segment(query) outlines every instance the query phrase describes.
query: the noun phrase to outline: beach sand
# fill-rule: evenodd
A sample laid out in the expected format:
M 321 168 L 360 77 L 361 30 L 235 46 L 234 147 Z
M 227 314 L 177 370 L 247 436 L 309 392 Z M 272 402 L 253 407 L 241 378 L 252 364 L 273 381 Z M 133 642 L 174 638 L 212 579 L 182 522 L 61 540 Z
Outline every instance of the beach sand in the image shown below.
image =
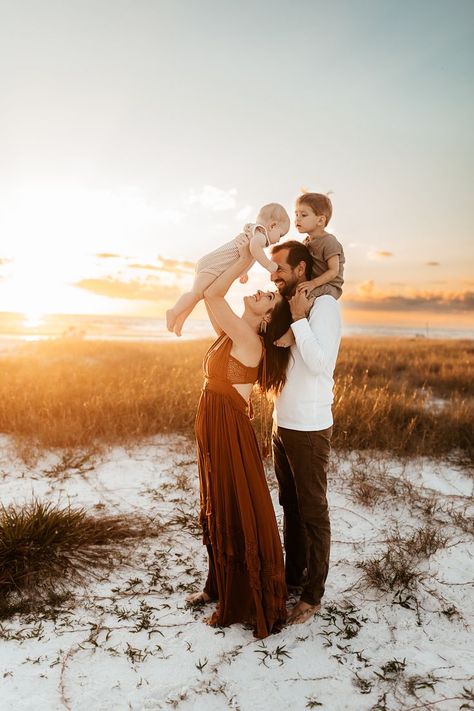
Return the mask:
M 212 607 L 189 611 L 183 601 L 189 589 L 200 589 L 205 577 L 206 557 L 197 525 L 198 495 L 196 458 L 193 443 L 181 436 L 157 436 L 132 449 L 116 448 L 94 457 L 79 469 L 57 467 L 64 452 L 47 454 L 30 467 L 16 458 L 9 438 L 1 438 L 0 497 L 3 504 L 22 504 L 35 498 L 64 505 L 83 506 L 91 512 L 147 514 L 162 530 L 156 538 L 140 541 L 127 563 L 73 591 L 76 598 L 48 616 L 15 617 L 0 623 L 1 708 L 19 711 L 69 709 L 76 711 L 180 709 L 257 711 L 318 708 L 340 711 L 390 710 L 428 708 L 451 711 L 471 702 L 466 695 L 474 662 L 468 619 L 472 616 L 474 563 L 468 534 L 456 525 L 439 525 L 448 539 L 447 545 L 419 564 L 420 584 L 410 593 L 394 590 L 386 592 L 365 586 L 358 562 L 379 555 L 395 530 L 407 535 L 426 525 L 426 513 L 408 498 L 384 495 L 370 507 L 356 503 L 347 482 L 357 467 L 372 467 L 395 482 L 410 482 L 421 500 L 435 500 L 439 509 L 465 511 L 472 495 L 472 481 L 465 470 L 423 459 L 401 462 L 374 453 L 333 458 L 329 488 L 333 536 L 332 559 L 322 613 L 308 623 L 286 628 L 264 640 L 255 640 L 251 630 L 237 624 L 225 629 L 210 629 L 202 620 Z M 270 463 L 266 469 L 280 528 L 282 519 Z

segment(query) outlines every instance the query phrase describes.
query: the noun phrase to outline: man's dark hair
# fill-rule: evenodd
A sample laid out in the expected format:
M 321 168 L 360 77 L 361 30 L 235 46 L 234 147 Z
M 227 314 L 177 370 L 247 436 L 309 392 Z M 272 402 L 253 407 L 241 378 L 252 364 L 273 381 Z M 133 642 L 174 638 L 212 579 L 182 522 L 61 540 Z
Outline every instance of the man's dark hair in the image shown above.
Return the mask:
M 310 280 L 312 276 L 312 266 L 313 264 L 311 254 L 305 245 L 296 240 L 290 240 L 274 245 L 271 250 L 271 254 L 277 253 L 283 250 L 288 250 L 287 262 L 293 269 L 297 267 L 300 262 L 305 262 L 305 272 L 306 280 Z

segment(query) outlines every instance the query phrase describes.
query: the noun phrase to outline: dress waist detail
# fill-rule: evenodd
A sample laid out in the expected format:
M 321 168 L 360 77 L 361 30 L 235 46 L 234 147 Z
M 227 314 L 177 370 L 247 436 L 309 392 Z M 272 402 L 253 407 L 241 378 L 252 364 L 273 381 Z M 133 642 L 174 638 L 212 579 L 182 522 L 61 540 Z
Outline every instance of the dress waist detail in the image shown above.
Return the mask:
M 215 377 L 205 377 L 203 385 L 203 391 L 207 390 L 227 396 L 232 402 L 236 410 L 237 410 L 250 417 L 252 416 L 251 406 L 233 386 L 229 381 Z

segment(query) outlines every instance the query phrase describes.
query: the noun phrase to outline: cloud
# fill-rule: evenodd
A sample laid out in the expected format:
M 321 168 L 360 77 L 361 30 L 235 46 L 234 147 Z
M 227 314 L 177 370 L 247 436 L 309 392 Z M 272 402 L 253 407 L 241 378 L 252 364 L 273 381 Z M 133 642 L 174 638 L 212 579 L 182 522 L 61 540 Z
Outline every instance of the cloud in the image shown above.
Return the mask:
M 179 260 L 169 259 L 159 256 L 158 259 L 160 267 L 162 271 L 178 273 L 183 273 L 181 272 L 189 273 L 190 271 L 194 272 L 195 268 L 195 263 L 191 261 L 183 261 Z
M 171 273 L 177 276 L 183 275 L 188 275 L 195 272 L 195 263 L 190 261 L 186 261 L 163 258 L 164 257 L 159 256 L 156 264 L 135 262 L 128 265 L 129 269 L 158 272 L 161 273 Z
M 474 311 L 474 291 L 455 292 L 415 292 L 407 294 L 388 293 L 376 290 L 373 281 L 368 281 L 359 285 L 356 292 L 352 294 L 347 294 L 344 303 L 347 308 L 390 311 L 425 311 L 449 313 Z
M 73 285 L 77 287 L 101 296 L 112 298 L 132 300 L 144 300 L 155 301 L 164 299 L 169 300 L 175 299 L 180 295 L 181 291 L 177 286 L 170 285 L 166 285 L 155 279 L 137 280 L 127 280 L 127 281 L 112 277 L 108 277 L 100 279 L 83 279 Z
M 427 266 L 431 266 L 435 267 L 436 266 L 440 266 L 440 263 L 436 261 L 429 261 L 424 264 Z
M 363 282 L 357 286 L 357 293 L 361 296 L 365 296 L 370 297 L 374 292 L 374 281 L 372 280 L 368 280 L 364 282 Z
M 118 254 L 105 252 L 103 253 L 99 253 L 95 255 L 96 257 L 101 259 L 105 259 L 122 258 L 122 256 Z
M 131 269 L 143 270 L 152 271 L 162 271 L 161 267 L 160 267 L 156 265 L 148 264 L 133 263 L 129 265 L 130 270 Z
M 370 250 L 367 256 L 371 260 L 377 260 L 389 258 L 393 257 L 394 255 L 393 253 L 389 251 L 379 250 Z
M 240 208 L 236 214 L 236 220 L 239 221 L 245 222 L 254 214 L 255 210 L 251 205 L 245 205 L 244 207 Z
M 188 205 L 198 205 L 204 208 L 214 211 L 224 211 L 236 208 L 236 202 L 237 190 L 233 188 L 227 191 L 210 185 L 206 185 L 199 191 L 191 190 L 187 201 Z

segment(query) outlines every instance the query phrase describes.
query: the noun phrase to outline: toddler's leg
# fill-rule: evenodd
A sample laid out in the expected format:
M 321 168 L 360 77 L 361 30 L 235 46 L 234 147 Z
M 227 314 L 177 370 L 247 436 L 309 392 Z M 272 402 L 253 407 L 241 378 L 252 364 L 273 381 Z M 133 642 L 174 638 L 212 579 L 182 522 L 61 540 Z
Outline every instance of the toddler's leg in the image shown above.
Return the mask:
M 173 308 L 166 312 L 166 320 L 168 331 L 174 331 L 176 335 L 180 336 L 182 327 L 187 317 L 192 311 L 196 305 L 203 297 L 203 293 L 208 286 L 215 280 L 215 276 L 208 273 L 200 273 L 195 276 L 194 284 L 191 291 L 187 292 L 180 297 Z

